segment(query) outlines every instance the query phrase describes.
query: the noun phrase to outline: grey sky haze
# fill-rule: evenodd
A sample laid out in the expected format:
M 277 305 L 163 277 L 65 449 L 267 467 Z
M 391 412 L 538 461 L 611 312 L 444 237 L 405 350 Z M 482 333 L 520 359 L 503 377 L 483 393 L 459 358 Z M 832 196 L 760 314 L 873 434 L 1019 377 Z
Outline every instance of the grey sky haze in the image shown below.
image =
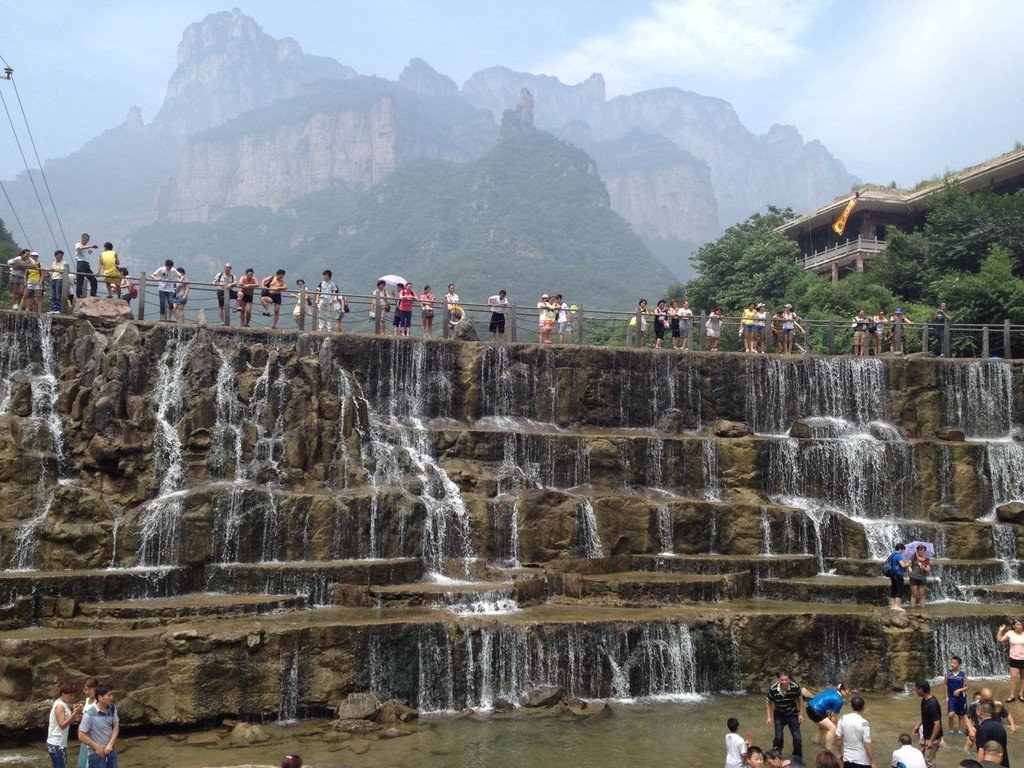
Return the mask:
M 1024 137 L 1024 50 L 1018 32 L 1024 25 L 1024 3 L 1014 0 L 951 0 L 845 3 L 834 0 L 665 0 L 647 3 L 519 0 L 515 3 L 393 0 L 329 2 L 253 0 L 239 5 L 273 37 L 294 37 L 307 53 L 330 56 L 362 73 L 395 78 L 411 57 L 419 56 L 460 84 L 476 70 L 498 64 L 577 82 L 596 70 L 605 76 L 610 96 L 660 86 L 676 86 L 730 101 L 747 127 L 761 134 L 774 122 L 796 125 L 806 140 L 819 139 L 855 174 L 867 181 L 908 184 L 1006 152 Z M 13 68 L 43 158 L 67 155 L 91 137 L 121 122 L 131 105 L 138 104 L 148 122 L 160 106 L 184 27 L 212 12 L 231 9 L 207 0 L 149 2 L 47 0 L 31 3 L 2 0 L 0 52 Z M 23 168 L 7 124 L 0 127 L 0 177 L 9 178 Z

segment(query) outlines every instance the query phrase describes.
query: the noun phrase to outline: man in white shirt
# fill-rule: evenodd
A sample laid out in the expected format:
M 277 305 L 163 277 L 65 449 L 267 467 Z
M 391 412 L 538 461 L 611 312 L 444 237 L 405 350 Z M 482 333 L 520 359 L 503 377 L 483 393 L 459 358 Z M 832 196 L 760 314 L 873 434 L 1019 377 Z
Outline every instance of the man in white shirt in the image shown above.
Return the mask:
M 68 271 L 68 264 L 64 259 L 64 253 L 61 249 L 54 252 L 54 261 L 48 271 L 50 277 L 51 295 L 51 313 L 59 313 L 61 310 L 61 301 L 64 278 Z
M 339 288 L 333 280 L 333 274 L 331 270 L 324 270 L 321 282 L 318 286 L 316 293 L 316 301 L 318 305 L 318 319 L 320 331 L 341 331 L 342 301 Z
M 568 304 L 563 302 L 563 298 L 560 294 L 555 296 L 554 302 L 559 306 L 556 318 L 560 345 L 564 343 L 566 332 L 571 331 L 571 317 Z
M 87 279 L 90 285 L 90 296 L 96 297 L 98 283 L 91 267 L 90 259 L 98 246 L 91 244 L 89 233 L 82 233 L 80 242 L 75 244 L 76 258 L 76 297 L 80 298 L 84 296 L 84 284 Z
M 174 262 L 168 258 L 163 266 L 150 275 L 150 279 L 158 281 L 158 292 L 160 308 L 160 320 L 173 321 L 172 313 L 175 290 L 181 278 L 181 273 L 174 269 Z
M 851 698 L 852 712 L 841 717 L 836 727 L 836 744 L 842 755 L 844 768 L 876 768 L 871 741 L 869 722 L 862 716 L 865 705 L 863 697 L 856 695 Z
M 497 335 L 497 341 L 501 342 L 505 331 L 506 317 L 506 313 L 509 303 L 507 299 L 505 290 L 500 290 L 498 294 L 489 297 L 487 302 L 492 312 L 489 327 L 491 334 L 491 341 L 494 342 Z
M 908 734 L 901 734 L 898 740 L 900 747 L 892 753 L 892 759 L 891 764 L 892 768 L 927 768 L 924 755 L 921 751 L 912 746 L 912 737 Z

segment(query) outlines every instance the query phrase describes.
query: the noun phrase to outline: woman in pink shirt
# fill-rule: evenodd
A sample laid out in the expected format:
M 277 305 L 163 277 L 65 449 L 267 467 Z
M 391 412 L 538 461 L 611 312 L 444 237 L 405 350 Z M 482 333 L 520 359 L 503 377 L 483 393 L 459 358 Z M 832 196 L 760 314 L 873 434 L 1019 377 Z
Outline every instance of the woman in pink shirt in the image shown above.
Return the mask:
M 1007 629 L 1007 625 L 1003 624 L 999 628 L 996 637 L 997 643 L 1009 643 L 1010 685 L 1010 694 L 1007 702 L 1013 702 L 1019 697 L 1024 701 L 1024 680 L 1022 680 L 1022 670 L 1024 670 L 1024 622 L 1019 619 L 1013 622 L 1011 629 Z
M 395 319 L 395 335 L 409 336 L 410 332 L 411 320 L 413 304 L 417 296 L 411 283 L 400 286 L 398 295 L 399 299 L 398 303 L 398 307 Z

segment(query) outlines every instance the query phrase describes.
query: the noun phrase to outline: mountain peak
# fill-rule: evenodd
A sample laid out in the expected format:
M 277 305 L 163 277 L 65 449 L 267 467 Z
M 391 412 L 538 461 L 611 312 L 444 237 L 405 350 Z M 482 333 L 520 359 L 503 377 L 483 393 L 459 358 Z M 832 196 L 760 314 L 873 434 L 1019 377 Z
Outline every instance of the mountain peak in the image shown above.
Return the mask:
M 422 59 L 417 57 L 410 60 L 409 64 L 404 68 L 399 77 L 399 83 L 414 92 L 430 96 L 443 96 L 454 95 L 458 93 L 458 85 L 449 77 L 440 73 Z

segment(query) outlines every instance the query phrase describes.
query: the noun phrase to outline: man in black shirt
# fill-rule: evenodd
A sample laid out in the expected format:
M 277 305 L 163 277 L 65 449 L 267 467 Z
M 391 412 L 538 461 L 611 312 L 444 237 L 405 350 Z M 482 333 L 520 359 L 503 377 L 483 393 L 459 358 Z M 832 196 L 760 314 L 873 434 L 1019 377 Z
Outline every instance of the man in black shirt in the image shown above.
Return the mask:
M 939 747 L 942 734 L 941 720 L 942 716 L 940 704 L 930 690 L 930 683 L 926 681 L 918 681 L 915 686 L 916 692 L 921 698 L 921 719 L 915 729 L 920 728 L 921 737 L 919 746 L 924 755 L 927 768 L 934 768 L 935 755 Z
M 1001 765 L 1008 768 L 1010 763 L 1007 751 L 1007 735 L 1006 730 L 998 719 L 994 718 L 991 703 L 984 701 L 978 706 L 977 711 L 980 722 L 976 732 L 976 742 L 978 749 L 978 758 L 980 762 L 990 758 L 985 757 L 985 745 L 994 740 L 1002 747 L 1003 755 Z
M 779 673 L 777 682 L 771 685 L 766 694 L 766 724 L 770 727 L 774 725 L 773 749 L 782 751 L 784 742 L 784 729 L 788 724 L 793 742 L 793 757 L 802 760 L 802 737 L 799 729 L 803 721 L 803 704 L 801 690 L 796 681 L 791 679 L 788 670 L 782 669 Z

